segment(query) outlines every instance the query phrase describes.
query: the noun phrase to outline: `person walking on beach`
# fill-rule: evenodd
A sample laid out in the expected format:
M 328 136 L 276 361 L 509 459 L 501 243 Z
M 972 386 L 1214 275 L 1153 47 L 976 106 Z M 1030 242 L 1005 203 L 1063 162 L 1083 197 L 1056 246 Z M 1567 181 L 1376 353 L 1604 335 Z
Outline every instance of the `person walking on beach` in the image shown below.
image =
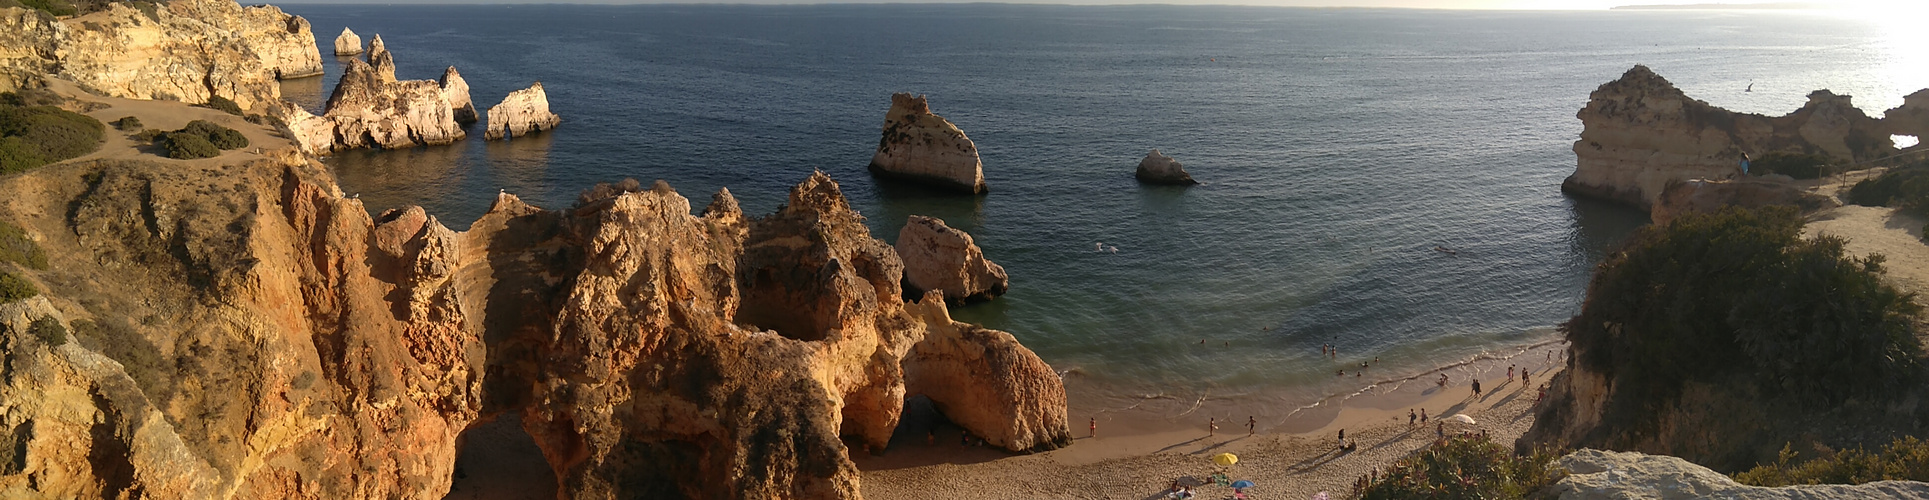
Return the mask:
M 1253 416 L 1249 416 L 1248 423 L 1249 435 L 1253 435 L 1256 431 L 1256 420 Z
M 1424 407 L 1420 411 L 1420 421 L 1421 425 L 1428 423 L 1429 418 Z
M 1471 383 L 1472 391 L 1474 396 L 1477 397 L 1481 396 L 1481 387 L 1479 381 L 1475 378 Z
M 1412 427 L 1414 424 L 1416 419 L 1416 415 L 1413 409 L 1409 409 L 1409 427 Z
M 1436 434 L 1437 438 L 1444 438 L 1444 421 L 1436 423 Z
M 1095 417 L 1090 419 L 1090 437 L 1095 439 L 1096 435 L 1096 421 Z
M 1507 381 L 1511 382 L 1513 380 L 1515 372 L 1515 365 L 1510 365 L 1507 374 Z
M 1209 433 L 1209 437 L 1213 436 L 1216 432 L 1217 427 L 1216 422 L 1216 418 L 1209 418 L 1208 429 Z
M 1345 437 L 1345 431 L 1343 428 L 1338 430 L 1338 440 L 1341 445 L 1344 446 L 1346 440 Z

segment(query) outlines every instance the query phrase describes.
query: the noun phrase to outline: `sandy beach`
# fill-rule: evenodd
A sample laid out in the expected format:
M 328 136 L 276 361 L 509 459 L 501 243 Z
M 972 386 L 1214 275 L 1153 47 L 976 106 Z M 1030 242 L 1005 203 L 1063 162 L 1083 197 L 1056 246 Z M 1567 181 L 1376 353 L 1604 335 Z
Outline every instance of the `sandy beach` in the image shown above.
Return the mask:
M 1565 342 L 1554 342 L 1499 351 L 1445 371 L 1456 378 L 1445 388 L 1434 383 L 1438 370 L 1399 384 L 1376 384 L 1351 397 L 1338 398 L 1294 415 L 1288 423 L 1262 427 L 1249 435 L 1244 418 L 1234 422 L 1219 421 L 1219 430 L 1208 437 L 1204 415 L 1194 424 L 1176 423 L 1163 432 L 1113 434 L 1101 423 L 1098 438 L 1089 437 L 1088 419 L 1072 408 L 1077 440 L 1068 448 L 1032 455 L 1014 456 L 984 448 L 961 445 L 958 431 L 940 425 L 934 437 L 896 440 L 883 455 L 854 457 L 863 473 L 863 494 L 870 499 L 1042 498 L 1063 499 L 1155 499 L 1175 479 L 1187 484 L 1202 484 L 1217 468 L 1207 457 L 1226 451 L 1241 458 L 1230 470 L 1230 478 L 1251 480 L 1259 486 L 1246 491 L 1251 498 L 1308 498 L 1323 490 L 1338 498 L 1350 493 L 1354 480 L 1434 441 L 1438 426 L 1408 425 L 1407 409 L 1425 409 L 1434 419 L 1460 413 L 1474 417 L 1476 425 L 1447 423 L 1445 432 L 1486 431 L 1502 444 L 1510 445 L 1533 424 L 1532 412 L 1540 385 L 1564 363 Z M 1534 373 L 1531 384 L 1506 378 L 1508 365 L 1525 365 Z M 1199 498 L 1229 498 L 1233 492 L 1229 487 L 1198 487 Z M 1341 428 L 1358 447 L 1352 452 L 1339 451 L 1337 437 Z M 1483 381 L 1484 395 L 1475 398 L 1466 380 L 1469 375 Z

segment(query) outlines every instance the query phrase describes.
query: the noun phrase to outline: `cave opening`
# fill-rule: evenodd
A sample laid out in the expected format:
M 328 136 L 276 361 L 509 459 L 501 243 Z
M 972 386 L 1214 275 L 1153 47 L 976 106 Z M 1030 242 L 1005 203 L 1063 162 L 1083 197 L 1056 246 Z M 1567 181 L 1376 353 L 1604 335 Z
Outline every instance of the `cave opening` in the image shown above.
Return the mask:
M 450 491 L 444 499 L 457 500 L 553 498 L 558 493 L 558 482 L 554 472 L 534 440 L 522 427 L 520 413 L 506 412 L 493 419 L 473 424 L 457 438 L 457 454 Z
M 880 454 L 853 452 L 851 457 L 860 470 L 885 470 L 941 464 L 969 464 L 999 459 L 1010 456 L 995 446 L 987 446 L 980 440 L 967 438 L 967 431 L 944 415 L 933 401 L 921 393 L 905 397 L 902 413 L 885 450 Z M 862 443 L 846 443 L 854 450 L 862 450 Z
M 1919 145 L 1919 138 L 1912 135 L 1906 135 L 1899 134 L 1889 136 L 1897 149 L 1905 149 Z

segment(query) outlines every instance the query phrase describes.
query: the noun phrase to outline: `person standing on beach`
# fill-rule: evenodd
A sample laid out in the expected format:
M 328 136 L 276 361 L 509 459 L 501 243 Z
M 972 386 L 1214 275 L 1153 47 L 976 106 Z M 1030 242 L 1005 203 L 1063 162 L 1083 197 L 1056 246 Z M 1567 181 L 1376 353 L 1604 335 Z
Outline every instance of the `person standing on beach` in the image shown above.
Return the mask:
M 1253 435 L 1256 431 L 1256 420 L 1253 416 L 1249 416 L 1248 425 L 1249 431 L 1249 435 Z
M 1475 397 L 1479 397 L 1482 393 L 1479 380 L 1475 379 L 1471 382 L 1472 392 Z
M 1515 365 L 1510 365 L 1507 374 L 1507 380 L 1511 382 L 1513 380 L 1515 372 Z
M 1208 429 L 1209 433 L 1208 435 L 1209 437 L 1213 436 L 1216 432 L 1217 427 L 1216 422 L 1216 418 L 1209 418 Z
M 1413 426 L 1415 422 L 1416 417 L 1415 413 L 1413 409 L 1409 409 L 1409 427 Z
M 1338 440 L 1342 446 L 1345 444 L 1345 431 L 1343 428 L 1338 430 Z
M 1444 421 L 1436 423 L 1436 434 L 1437 438 L 1444 438 Z
M 1428 422 L 1429 418 L 1424 407 L 1420 411 L 1420 422 L 1424 427 L 1424 424 Z
M 1096 435 L 1096 420 L 1094 416 L 1090 421 L 1090 437 L 1095 439 Z

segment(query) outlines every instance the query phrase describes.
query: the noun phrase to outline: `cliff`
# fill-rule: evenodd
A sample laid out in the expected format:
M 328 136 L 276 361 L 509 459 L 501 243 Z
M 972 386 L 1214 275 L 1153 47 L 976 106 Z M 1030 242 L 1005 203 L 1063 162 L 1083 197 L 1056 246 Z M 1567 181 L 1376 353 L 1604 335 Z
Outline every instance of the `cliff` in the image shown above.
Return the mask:
M 1724 475 L 1675 457 L 1583 449 L 1561 458 L 1558 463 L 1570 474 L 1553 486 L 1549 494 L 1563 500 L 1600 500 L 1637 498 L 1660 500 L 1681 500 L 1711 498 L 1742 500 L 1811 500 L 1889 498 L 1929 499 L 1929 484 L 1911 481 L 1884 481 L 1855 485 L 1810 485 L 1769 488 L 1743 485 Z
M 892 104 L 887 113 L 879 145 L 868 168 L 874 175 L 917 182 L 966 193 L 979 194 L 986 192 L 982 166 L 975 144 L 951 122 L 931 112 L 924 96 L 898 92 L 892 96 Z
M 988 260 L 969 234 L 946 225 L 942 220 L 930 217 L 911 215 L 893 247 L 905 266 L 904 279 L 906 292 L 914 296 L 921 296 L 927 291 L 940 291 L 943 299 L 954 303 L 989 300 L 1005 293 L 1009 286 L 1008 276 L 1003 267 Z
M 1765 176 L 1718 180 L 1697 179 L 1669 182 L 1650 209 L 1652 223 L 1665 224 L 1685 213 L 1711 213 L 1728 206 L 1738 206 L 1752 209 L 1776 205 L 1796 206 L 1806 213 L 1840 205 L 1833 198 L 1812 193 L 1783 176 Z
M 1730 112 L 1691 98 L 1645 66 L 1635 66 L 1617 80 L 1602 85 L 1590 95 L 1590 102 L 1576 114 L 1585 127 L 1574 147 L 1578 168 L 1562 184 L 1563 191 L 1622 202 L 1648 210 L 1670 182 L 1698 179 L 1723 179 L 1738 175 L 1743 155 L 1757 156 L 1776 151 L 1823 154 L 1839 162 L 1857 162 L 1883 157 L 1897 152 L 1888 137 L 1893 126 L 1869 117 L 1851 104 L 1850 99 L 1821 89 L 1809 95 L 1809 101 L 1800 109 L 1780 117 Z
M 47 270 L 0 264 L 46 290 L 42 297 L 1 307 L 0 438 L 27 458 L 0 466 L 0 496 L 218 498 L 439 498 L 447 493 L 464 430 L 514 412 L 558 477 L 558 498 L 858 498 L 857 477 L 845 440 L 875 449 L 889 441 L 907 394 L 927 393 L 970 430 L 1014 451 L 1041 450 L 1069 444 L 1062 386 L 1051 369 L 1007 334 L 949 320 L 941 300 L 907 303 L 901 298 L 902 265 L 891 247 L 872 237 L 832 180 L 818 173 L 796 186 L 782 210 L 759 219 L 744 216 L 727 190 L 717 193 L 700 215 L 669 185 L 601 184 L 570 207 L 545 211 L 505 194 L 466 232 L 454 232 L 418 207 L 404 207 L 372 217 L 360 201 L 342 196 L 324 166 L 289 149 L 250 161 L 103 160 L 61 163 L 1 178 L 0 219 L 19 226 L 51 256 Z M 43 316 L 73 332 L 63 343 L 48 339 L 30 326 Z
M 18 87 L 20 78 L 47 75 L 75 81 L 94 94 L 117 97 L 202 103 L 214 96 L 229 98 L 247 110 L 258 110 L 280 99 L 276 79 L 317 75 L 321 73 L 320 55 L 307 20 L 270 6 L 243 7 L 230 0 L 178 0 L 142 8 L 125 3 L 111 3 L 98 12 L 57 20 L 31 10 L 16 8 L 0 9 L 0 47 L 0 75 L 0 91 Z
M 486 140 L 506 139 L 555 128 L 560 122 L 560 118 L 549 110 L 546 92 L 540 82 L 536 82 L 531 87 L 511 92 L 500 103 L 488 109 L 485 136 Z

